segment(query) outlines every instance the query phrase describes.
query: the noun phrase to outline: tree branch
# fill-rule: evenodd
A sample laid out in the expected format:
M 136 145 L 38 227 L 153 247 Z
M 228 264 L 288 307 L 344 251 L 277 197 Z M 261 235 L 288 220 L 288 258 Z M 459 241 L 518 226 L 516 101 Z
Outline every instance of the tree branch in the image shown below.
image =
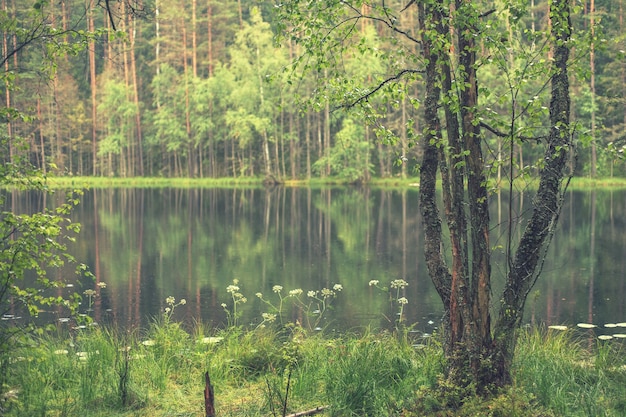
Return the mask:
M 402 35 L 413 42 L 420 44 L 420 41 L 412 36 L 407 32 L 396 27 L 394 23 L 398 20 L 394 16 L 390 16 L 388 12 L 386 7 L 383 1 L 383 9 L 386 16 L 389 20 L 387 20 L 377 17 L 369 15 L 365 15 L 361 13 L 361 11 L 357 9 L 353 6 L 345 1 L 342 0 L 341 3 L 345 5 L 356 13 L 358 19 L 363 18 L 368 19 L 382 23 L 390 29 L 395 32 Z
M 352 102 L 351 103 L 339 106 L 339 108 L 351 108 L 363 101 L 367 101 L 369 98 L 386 85 L 391 82 L 396 81 L 402 78 L 406 74 L 420 74 L 424 72 L 421 70 L 404 69 L 394 76 L 388 78 L 384 80 L 377 86 L 366 94 L 360 97 Z
M 481 121 L 480 124 L 479 122 L 480 127 L 484 128 L 497 136 L 503 138 L 507 138 L 511 136 L 508 133 L 502 132 L 491 126 Z M 544 136 L 532 137 L 520 135 L 516 137 L 523 141 L 534 141 L 538 143 L 542 140 L 548 139 L 548 136 Z

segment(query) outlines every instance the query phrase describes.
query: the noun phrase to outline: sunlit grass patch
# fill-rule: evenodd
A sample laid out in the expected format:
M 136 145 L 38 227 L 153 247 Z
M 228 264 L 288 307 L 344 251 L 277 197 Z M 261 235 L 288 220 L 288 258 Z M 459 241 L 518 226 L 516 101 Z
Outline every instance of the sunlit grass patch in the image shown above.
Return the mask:
M 623 415 L 626 395 L 626 373 L 619 365 L 626 363 L 621 344 L 613 344 L 609 341 L 598 340 L 594 337 L 583 337 L 573 332 L 561 332 L 532 330 L 521 332 L 513 371 L 516 384 L 535 397 L 538 402 L 558 415 L 576 416 L 603 415 Z
M 420 366 L 415 350 L 408 344 L 388 335 L 366 335 L 359 338 L 337 340 L 329 349 L 323 377 L 326 397 L 328 401 L 338 413 L 353 413 L 370 416 L 391 415 L 400 411 L 412 397 L 421 376 L 419 372 Z

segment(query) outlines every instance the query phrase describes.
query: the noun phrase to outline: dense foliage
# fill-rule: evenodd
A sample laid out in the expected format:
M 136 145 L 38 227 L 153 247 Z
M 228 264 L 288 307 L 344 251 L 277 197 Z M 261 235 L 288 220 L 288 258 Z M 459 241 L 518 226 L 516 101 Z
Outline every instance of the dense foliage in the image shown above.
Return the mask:
M 4 398 L 10 391 L 6 373 L 16 359 L 11 356 L 18 348 L 29 344 L 31 335 L 44 331 L 40 324 L 35 321 L 41 310 L 53 310 L 61 317 L 68 317 L 76 313 L 81 300 L 79 294 L 63 291 L 66 282 L 60 275 L 50 278 L 51 271 L 60 272 L 63 267 L 74 266 L 76 275 L 89 275 L 85 264 L 80 264 L 67 252 L 67 244 L 73 241 L 80 227 L 70 219 L 70 213 L 79 200 L 75 193 L 48 193 L 45 172 L 33 165 L 29 159 L 29 143 L 13 130 L 15 123 L 22 123 L 23 127 L 32 126 L 33 118 L 27 111 L 13 105 L 12 94 L 20 90 L 21 75 L 27 76 L 30 71 L 19 72 L 9 69 L 9 59 L 14 66 L 19 62 L 21 53 L 25 54 L 39 50 L 41 59 L 35 66 L 38 74 L 53 74 L 58 57 L 79 53 L 96 32 L 58 30 L 47 24 L 41 13 L 41 3 L 36 3 L 32 9 L 10 18 L 4 13 L 0 13 L 0 24 L 4 29 L 4 71 L 0 73 L 0 79 L 5 86 L 6 106 L 0 109 L 0 116 L 6 128 L 0 132 L 0 374 L 0 398 Z M 40 210 L 26 211 L 17 210 L 12 194 L 26 189 L 37 190 L 43 199 L 52 202 Z M 18 19 L 25 26 L 16 25 Z M 74 37 L 74 42 L 68 42 L 69 37 Z M 9 41 L 13 49 L 8 51 Z
M 299 68 L 318 64 L 301 58 L 305 52 L 302 46 L 286 38 L 275 44 L 274 35 L 283 32 L 274 3 L 255 1 L 222 2 L 193 0 L 129 2 L 110 2 L 117 36 L 81 40 L 88 51 L 70 50 L 69 58 L 58 61 L 46 84 L 37 78 L 42 62 L 53 58 L 47 48 L 21 49 L 21 42 L 29 36 L 40 36 L 39 27 L 65 34 L 56 44 L 72 45 L 77 36 L 94 27 L 112 26 L 108 14 L 97 2 L 67 1 L 59 2 L 6 2 L 0 23 L 5 45 L 2 55 L 5 77 L 5 104 L 20 110 L 28 119 L 4 118 L 5 133 L 10 137 L 27 137 L 30 146 L 24 152 L 37 167 L 64 175 L 234 177 L 251 175 L 279 179 L 339 176 L 351 181 L 366 180 L 371 176 L 414 175 L 420 150 L 414 146 L 424 125 L 420 108 L 424 88 L 420 73 L 413 74 L 409 95 L 391 90 L 378 126 L 364 126 L 357 115 L 330 106 L 328 96 L 347 89 L 333 80 L 334 63 L 351 76 L 344 81 L 351 86 L 387 78 L 418 53 L 385 36 L 385 23 L 358 21 L 344 35 L 360 41 L 361 48 L 348 54 L 336 54 L 326 68 L 300 76 Z M 576 65 L 582 68 L 572 79 L 574 118 L 580 126 L 577 174 L 626 175 L 622 157 L 626 71 L 624 64 L 623 0 L 584 2 L 574 27 L 579 27 Z M 548 28 L 547 0 L 511 4 L 520 14 L 513 17 L 504 12 L 511 2 L 494 2 L 495 12 L 490 15 L 496 35 L 515 40 L 517 49 L 532 55 L 537 38 L 532 35 Z M 521 83 L 533 84 L 532 68 L 515 67 L 513 59 L 508 73 L 497 63 L 510 57 L 493 57 L 492 61 L 481 62 L 482 90 L 503 98 Z M 542 154 L 530 140 L 515 147 L 515 166 L 531 172 Z M 518 96 L 518 109 L 539 112 L 548 107 L 547 94 Z M 417 38 L 417 8 L 410 7 L 399 16 L 407 36 Z M 502 155 L 511 154 L 496 134 L 488 134 L 490 160 L 509 160 Z M 382 146 L 388 129 L 402 139 L 392 146 Z M 357 3 L 365 15 L 377 4 Z M 391 9 L 404 9 L 393 0 L 385 5 Z M 489 111 L 504 114 L 511 109 L 495 107 Z M 306 110 L 297 105 L 309 100 Z

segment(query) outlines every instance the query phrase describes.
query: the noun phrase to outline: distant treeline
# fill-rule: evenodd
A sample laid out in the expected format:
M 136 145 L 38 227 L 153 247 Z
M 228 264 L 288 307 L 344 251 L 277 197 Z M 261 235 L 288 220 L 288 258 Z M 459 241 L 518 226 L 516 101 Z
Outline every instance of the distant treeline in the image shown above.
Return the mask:
M 338 106 L 332 96 L 337 68 L 324 67 L 287 36 L 277 37 L 289 23 L 278 19 L 274 11 L 280 7 L 269 1 L 157 0 L 112 2 L 111 16 L 97 1 L 71 0 L 40 2 L 3 1 L 4 14 L 0 22 L 3 33 L 3 88 L 5 105 L 22 113 L 19 119 L 4 111 L 3 134 L 8 139 L 7 160 L 17 152 L 26 152 L 37 167 L 63 175 L 107 176 L 226 177 L 254 176 L 277 180 L 335 176 L 354 181 L 365 181 L 369 178 L 414 175 L 419 164 L 422 121 L 422 83 L 419 74 L 385 85 L 384 99 L 371 98 L 378 114 L 375 124 L 365 123 L 363 106 Z M 625 144 L 626 112 L 624 97 L 626 82 L 623 0 L 584 1 L 574 20 L 580 44 L 572 73 L 573 112 L 581 138 L 575 170 L 578 175 L 626 176 L 622 150 Z M 391 38 L 389 27 L 376 20 L 358 19 L 349 35 L 357 47 L 353 53 L 343 53 L 335 63 L 364 94 L 398 73 L 395 61 L 420 69 L 418 44 Z M 538 32 L 550 25 L 547 0 L 536 0 L 513 16 L 499 11 L 501 1 L 488 2 L 496 11 L 490 19 L 505 19 L 510 30 L 505 41 L 518 48 L 534 48 L 535 36 L 516 36 L 514 31 Z M 488 157 L 500 162 L 515 154 L 515 170 L 541 168 L 535 163 L 541 157 L 533 141 L 520 140 L 509 146 L 500 133 L 484 129 Z M 85 42 L 88 47 L 59 61 L 50 76 L 41 74 L 54 50 L 50 35 L 36 37 L 39 25 L 55 28 L 55 44 Z M 395 14 L 408 39 L 419 39 L 416 7 L 405 7 L 409 1 L 390 0 L 384 5 Z M 496 73 L 482 90 L 506 96 L 501 74 Z M 363 16 L 372 15 L 376 6 L 358 2 L 353 5 Z M 113 29 L 117 31 L 86 38 L 82 35 L 102 29 Z M 547 107 L 548 92 L 531 105 Z M 495 114 L 507 114 L 509 107 L 484 109 Z M 19 137 L 29 146 L 17 146 Z M 539 125 L 534 136 L 543 134 Z

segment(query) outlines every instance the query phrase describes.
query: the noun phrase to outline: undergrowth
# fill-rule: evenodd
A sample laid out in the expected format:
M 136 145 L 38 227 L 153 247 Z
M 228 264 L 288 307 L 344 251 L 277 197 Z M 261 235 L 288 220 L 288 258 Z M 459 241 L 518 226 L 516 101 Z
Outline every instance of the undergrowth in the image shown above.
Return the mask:
M 513 373 L 514 384 L 492 398 L 469 398 L 456 410 L 447 409 L 436 386 L 445 368 L 445 361 L 436 339 L 424 345 L 395 332 L 364 332 L 336 337 L 314 333 L 297 326 L 269 327 L 250 330 L 235 326 L 222 330 L 209 329 L 199 323 L 191 332 L 172 320 L 159 320 L 143 332 L 123 332 L 95 327 L 44 335 L 12 354 L 7 371 L 9 386 L 5 388 L 1 416 L 204 416 L 204 373 L 208 372 L 215 390 L 218 416 L 278 416 L 328 405 L 323 415 L 332 416 L 578 416 L 626 416 L 626 362 L 620 343 L 607 343 L 566 332 L 531 330 L 520 333 Z

